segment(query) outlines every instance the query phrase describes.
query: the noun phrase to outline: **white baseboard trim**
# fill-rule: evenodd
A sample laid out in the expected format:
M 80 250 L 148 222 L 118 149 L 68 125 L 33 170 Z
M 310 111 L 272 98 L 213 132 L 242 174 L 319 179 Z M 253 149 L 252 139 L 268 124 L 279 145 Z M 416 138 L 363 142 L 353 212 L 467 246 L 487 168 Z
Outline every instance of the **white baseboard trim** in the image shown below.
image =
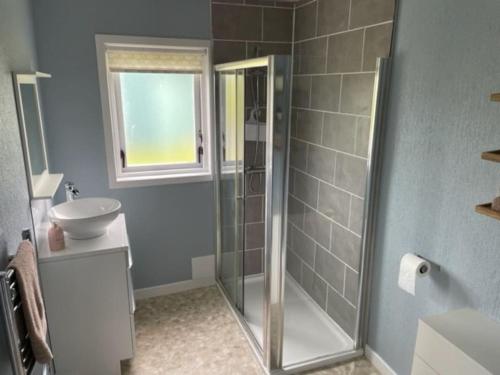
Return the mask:
M 365 355 L 369 362 L 383 375 L 398 375 L 385 361 L 381 356 L 367 345 L 365 347 Z
M 206 278 L 200 278 L 192 280 L 188 280 L 167 284 L 151 287 L 139 289 L 134 290 L 134 295 L 136 300 L 140 300 L 155 297 L 181 292 L 193 289 L 215 285 L 215 279 L 212 277 L 208 277 Z

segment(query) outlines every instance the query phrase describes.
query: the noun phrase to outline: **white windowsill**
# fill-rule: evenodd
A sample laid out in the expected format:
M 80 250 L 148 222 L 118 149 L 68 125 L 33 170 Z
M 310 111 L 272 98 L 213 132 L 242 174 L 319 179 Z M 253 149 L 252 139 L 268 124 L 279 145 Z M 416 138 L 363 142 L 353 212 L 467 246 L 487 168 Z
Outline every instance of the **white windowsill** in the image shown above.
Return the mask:
M 179 174 L 168 176 L 164 175 L 152 176 L 121 177 L 110 181 L 110 188 L 113 189 L 126 188 L 141 187 L 187 183 L 204 182 L 212 181 L 213 177 L 211 173 L 205 173 L 201 174 L 189 174 L 185 175 Z

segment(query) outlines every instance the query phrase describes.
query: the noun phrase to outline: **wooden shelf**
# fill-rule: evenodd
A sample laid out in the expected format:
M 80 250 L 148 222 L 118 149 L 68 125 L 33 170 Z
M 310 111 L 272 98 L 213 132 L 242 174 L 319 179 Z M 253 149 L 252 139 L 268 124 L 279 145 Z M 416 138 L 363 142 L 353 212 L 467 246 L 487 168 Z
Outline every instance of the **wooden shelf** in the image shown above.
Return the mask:
M 494 150 L 496 151 L 492 151 L 484 152 L 480 155 L 482 159 L 496 162 L 500 162 L 500 150 Z
M 490 99 L 491 101 L 500 102 L 500 93 L 493 93 L 490 95 Z
M 485 204 L 477 205 L 475 209 L 476 212 L 481 214 L 484 215 L 500 220 L 500 212 L 496 211 L 491 208 L 491 203 L 487 203 Z

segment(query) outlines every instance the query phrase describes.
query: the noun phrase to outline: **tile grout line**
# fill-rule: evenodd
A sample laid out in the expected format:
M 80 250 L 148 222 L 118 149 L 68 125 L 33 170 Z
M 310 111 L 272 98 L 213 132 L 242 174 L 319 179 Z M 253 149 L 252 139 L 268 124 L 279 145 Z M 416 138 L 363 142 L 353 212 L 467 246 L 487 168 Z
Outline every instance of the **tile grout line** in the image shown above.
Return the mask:
M 272 5 L 258 4 L 238 3 L 230 3 L 217 1 L 213 1 L 212 4 L 219 5 L 235 7 L 257 8 L 268 8 L 275 9 L 273 8 L 280 9 L 292 10 L 295 8 L 291 7 Z
M 324 246 L 320 244 L 317 240 L 307 233 L 302 229 L 298 227 L 295 223 L 291 222 L 290 224 L 298 231 L 299 231 L 305 236 L 315 243 L 314 244 L 318 246 L 330 254 L 340 262 L 347 267 L 352 271 L 357 273 L 359 275 L 359 271 L 355 269 L 347 263 L 337 255 L 330 250 L 332 248 L 333 244 L 333 226 L 331 226 L 330 231 L 330 249 L 325 248 Z
M 356 75 L 371 74 L 375 75 L 376 71 L 347 71 L 343 72 L 337 72 L 317 73 L 294 73 L 294 76 L 300 76 L 298 77 L 305 76 L 303 77 L 310 76 L 314 77 L 317 76 L 331 76 L 352 75 Z
M 291 42 L 281 41 L 264 40 L 244 39 L 234 39 L 216 38 L 211 39 L 215 42 L 239 42 L 244 43 L 242 42 L 257 43 L 266 43 L 273 44 L 271 43 L 278 44 L 292 44 Z
M 368 118 L 368 119 L 372 116 L 367 115 L 353 114 L 355 113 L 338 112 L 325 110 L 321 110 L 312 108 L 308 108 L 302 107 L 292 106 L 293 109 L 304 111 L 320 112 L 325 113 L 333 114 L 350 116 Z
M 344 30 L 326 34 L 319 35 L 315 37 L 307 38 L 300 40 L 294 41 L 297 43 L 302 43 L 310 41 L 317 39 L 334 36 L 343 34 L 356 31 L 362 30 L 366 28 L 370 28 L 378 26 L 387 25 L 385 24 L 393 23 L 393 20 L 387 20 L 378 23 L 367 25 L 360 26 L 355 28 L 349 29 Z
M 299 5 L 295 5 L 295 9 L 299 9 L 306 6 L 311 4 L 315 2 L 316 1 L 318 0 L 312 0 L 310 1 L 309 1 Z
M 352 0 L 349 0 L 349 6 L 348 19 L 348 23 L 347 27 L 349 31 L 351 24 L 351 18 L 352 4 Z
M 322 212 L 313 207 L 309 204 L 305 202 L 297 196 L 292 194 L 290 194 L 292 197 L 309 208 L 313 210 L 321 216 L 326 219 L 330 221 L 355 236 L 360 239 L 362 239 L 362 235 L 360 235 L 353 231 L 349 228 L 328 216 Z
M 265 40 L 264 39 L 264 9 L 265 8 L 261 7 L 261 37 L 261 41 Z
M 343 83 L 343 79 L 344 75 L 342 73 L 340 76 L 340 86 L 339 91 L 340 91 L 339 95 L 338 108 L 339 113 L 343 113 L 341 111 L 342 97 Z
M 345 296 L 346 286 L 346 281 L 347 271 L 346 267 L 344 267 L 343 284 L 343 291 L 342 295 L 347 299 Z
M 301 282 L 298 283 L 302 286 L 303 280 L 303 270 L 304 266 L 310 268 L 317 277 L 321 280 L 329 287 L 333 290 L 346 302 L 354 308 L 357 309 L 357 307 L 353 304 L 346 298 L 343 295 L 339 290 L 330 283 L 322 276 L 309 266 L 299 254 L 294 250 L 290 248 L 289 250 L 299 259 L 301 267 L 300 266 L 301 276 Z M 350 267 L 332 253 L 320 245 L 319 246 L 327 252 L 332 255 L 345 266 L 344 269 L 344 276 L 346 268 L 352 269 Z M 360 275 L 354 269 L 353 271 Z
M 330 151 L 334 151 L 338 153 L 358 159 L 360 159 L 363 161 L 367 161 L 367 158 L 362 156 L 350 153 L 330 147 L 326 146 L 322 144 L 317 144 L 313 142 L 305 140 L 301 138 L 293 137 L 291 137 L 292 140 L 308 144 L 322 148 Z
M 364 71 L 364 65 L 365 50 L 366 36 L 366 32 L 367 28 L 365 27 L 363 30 L 362 48 L 361 53 L 361 71 Z

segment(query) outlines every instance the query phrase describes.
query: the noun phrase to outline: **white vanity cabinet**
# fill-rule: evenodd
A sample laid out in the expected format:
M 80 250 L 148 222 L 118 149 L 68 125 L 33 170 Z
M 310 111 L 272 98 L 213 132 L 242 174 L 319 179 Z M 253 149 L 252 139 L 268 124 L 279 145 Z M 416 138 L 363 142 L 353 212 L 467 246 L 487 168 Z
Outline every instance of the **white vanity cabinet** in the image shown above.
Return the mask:
M 71 240 L 66 235 L 66 250 L 52 253 L 48 248 L 47 241 L 42 238 L 39 245 L 39 266 L 56 369 L 58 374 L 120 374 L 120 360 L 133 358 L 135 341 L 134 322 L 135 305 L 130 271 L 132 264 L 124 215 L 120 214 L 110 226 L 104 236 L 86 240 Z
M 419 322 L 412 371 L 411 375 L 492 375 L 500 374 L 500 324 L 472 309 L 460 309 L 443 314 L 423 318 Z

